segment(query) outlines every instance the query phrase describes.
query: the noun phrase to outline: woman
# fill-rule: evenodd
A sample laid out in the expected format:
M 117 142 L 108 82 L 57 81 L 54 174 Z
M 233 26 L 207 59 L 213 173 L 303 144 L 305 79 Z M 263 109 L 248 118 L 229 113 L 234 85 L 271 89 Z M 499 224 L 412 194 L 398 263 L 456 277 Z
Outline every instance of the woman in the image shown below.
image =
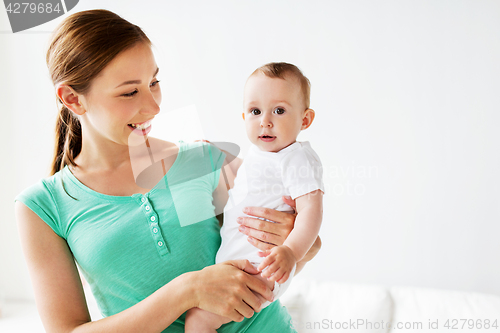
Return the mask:
M 221 328 L 221 332 L 293 332 L 287 312 L 277 301 L 257 314 L 260 304 L 255 292 L 271 300 L 271 291 L 253 275 L 258 272 L 246 261 L 230 261 L 213 266 L 215 254 L 220 243 L 218 222 L 214 215 L 213 202 L 220 207 L 227 197 L 225 183 L 219 174 L 226 155 L 207 143 L 177 144 L 147 137 L 152 119 L 159 111 L 161 93 L 157 76 L 158 70 L 151 49 L 151 43 L 140 28 L 107 11 L 95 10 L 70 15 L 56 30 L 47 53 L 47 62 L 61 108 L 56 129 L 56 152 L 51 176 L 30 187 L 16 198 L 16 216 L 41 318 L 48 332 L 183 332 L 183 313 L 195 306 L 235 320 Z M 266 218 L 280 223 L 266 223 L 258 219 L 246 218 L 243 223 L 245 231 L 254 245 L 263 250 L 282 243 L 292 228 L 294 215 L 252 207 L 246 214 Z M 75 261 L 87 279 L 105 318 L 91 323 Z M 237 165 L 233 163 L 225 167 L 229 176 L 236 173 Z M 319 239 L 305 260 L 310 260 L 319 249 Z M 140 172 L 142 180 L 137 184 L 136 177 Z

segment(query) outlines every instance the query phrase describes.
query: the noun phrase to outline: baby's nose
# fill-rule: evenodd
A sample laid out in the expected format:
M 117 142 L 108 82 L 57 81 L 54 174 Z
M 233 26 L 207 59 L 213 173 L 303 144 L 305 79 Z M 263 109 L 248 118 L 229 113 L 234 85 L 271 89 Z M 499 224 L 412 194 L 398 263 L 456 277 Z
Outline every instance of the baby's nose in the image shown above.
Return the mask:
M 267 127 L 272 128 L 273 126 L 272 122 L 270 120 L 263 118 L 260 125 L 262 126 L 260 127 Z

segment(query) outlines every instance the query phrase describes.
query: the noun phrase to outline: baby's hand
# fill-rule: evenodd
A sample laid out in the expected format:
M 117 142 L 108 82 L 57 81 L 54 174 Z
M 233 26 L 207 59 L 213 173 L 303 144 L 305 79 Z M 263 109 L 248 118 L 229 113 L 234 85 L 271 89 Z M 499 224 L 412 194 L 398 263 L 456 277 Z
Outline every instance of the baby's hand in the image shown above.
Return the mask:
M 259 266 L 257 270 L 262 271 L 261 276 L 268 279 L 270 281 L 277 282 L 281 284 L 287 281 L 293 268 L 296 263 L 296 259 L 292 251 L 289 247 L 285 245 L 276 246 L 271 249 L 263 252 L 259 252 L 259 256 L 266 257 Z

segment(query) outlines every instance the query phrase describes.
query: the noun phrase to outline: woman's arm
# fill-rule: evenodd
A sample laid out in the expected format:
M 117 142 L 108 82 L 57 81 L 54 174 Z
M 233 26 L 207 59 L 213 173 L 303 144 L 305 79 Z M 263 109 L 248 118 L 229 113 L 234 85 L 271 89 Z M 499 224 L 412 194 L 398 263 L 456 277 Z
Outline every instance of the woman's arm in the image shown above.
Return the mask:
M 226 150 L 224 150 L 208 140 L 203 139 L 201 140 L 195 140 L 195 142 L 204 142 L 214 146 L 221 151 L 226 155 L 221 170 L 219 181 L 219 186 L 224 189 L 226 192 L 234 186 L 234 180 L 236 176 L 237 172 L 243 161 L 242 159 L 230 153 Z M 225 202 L 222 203 L 225 204 Z
M 215 207 L 215 214 L 219 222 L 221 227 L 223 223 L 223 211 L 229 197 L 228 194 L 229 190 L 234 186 L 234 181 L 236 177 L 237 172 L 242 163 L 242 159 L 229 154 L 228 152 L 224 151 L 226 157 L 221 169 L 219 177 L 219 181 L 217 186 L 213 193 L 213 203 Z M 203 140 L 207 143 L 209 141 Z
M 241 321 L 244 317 L 250 317 L 260 306 L 260 302 L 252 291 L 259 293 L 271 300 L 273 295 L 263 282 L 244 272 L 245 270 L 253 274 L 258 272 L 246 261 L 232 261 L 208 267 L 201 271 L 184 274 L 173 280 L 139 303 L 117 314 L 92 322 L 87 308 L 82 286 L 74 260 L 65 240 L 61 238 L 30 209 L 18 201 L 16 205 L 16 216 L 22 245 L 29 269 L 39 313 L 47 332 L 161 332 L 185 311 L 193 307 L 198 307 L 230 318 L 235 321 Z

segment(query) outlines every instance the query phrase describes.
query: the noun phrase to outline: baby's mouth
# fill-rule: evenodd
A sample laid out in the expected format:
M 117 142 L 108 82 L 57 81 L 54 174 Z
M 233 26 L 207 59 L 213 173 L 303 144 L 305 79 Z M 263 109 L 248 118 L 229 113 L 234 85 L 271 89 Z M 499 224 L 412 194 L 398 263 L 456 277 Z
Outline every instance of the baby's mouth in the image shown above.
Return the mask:
M 259 136 L 259 140 L 260 139 L 263 141 L 268 142 L 273 141 L 276 137 L 274 136 L 266 135 L 263 135 Z

